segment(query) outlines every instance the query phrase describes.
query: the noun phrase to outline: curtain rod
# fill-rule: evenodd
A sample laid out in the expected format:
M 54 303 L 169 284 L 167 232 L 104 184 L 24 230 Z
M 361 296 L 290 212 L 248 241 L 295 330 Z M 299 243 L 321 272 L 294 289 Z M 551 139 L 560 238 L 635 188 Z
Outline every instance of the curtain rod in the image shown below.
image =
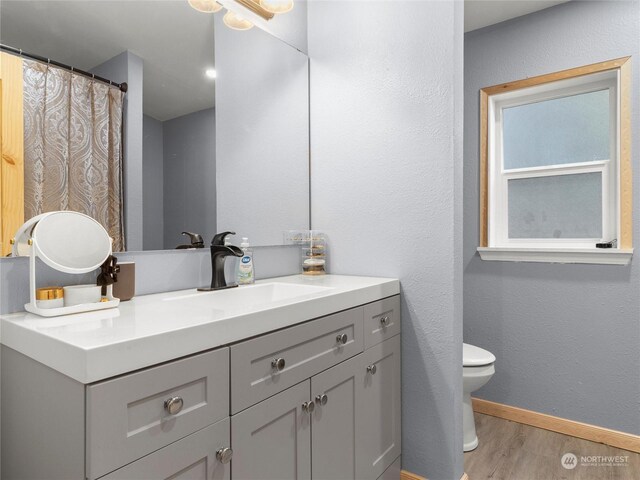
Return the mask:
M 119 88 L 123 92 L 127 92 L 128 86 L 126 82 L 121 83 L 117 83 L 110 80 L 85 71 L 38 55 L 25 52 L 20 49 L 6 45 L 0 43 L 0 50 L 3 51 L 38 61 L 42 63 L 50 64 L 55 66 L 72 72 L 76 74 L 94 79 L 107 84 L 111 86 Z

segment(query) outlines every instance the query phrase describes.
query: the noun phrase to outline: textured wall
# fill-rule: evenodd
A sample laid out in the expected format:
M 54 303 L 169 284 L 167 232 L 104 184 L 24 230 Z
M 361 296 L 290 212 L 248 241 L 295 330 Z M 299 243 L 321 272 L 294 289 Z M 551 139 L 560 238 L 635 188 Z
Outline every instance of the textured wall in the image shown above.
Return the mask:
M 640 5 L 639 1 L 601 2 L 572 1 L 568 3 L 466 35 L 465 43 L 464 236 L 464 340 L 490 350 L 497 356 L 496 375 L 477 395 L 482 398 L 640 435 L 640 270 L 637 257 L 630 267 L 483 262 L 475 252 L 478 242 L 478 117 L 478 90 L 483 87 L 633 54 L 633 139 L 635 239 L 640 238 L 639 203 L 639 127 Z
M 252 245 L 277 245 L 283 243 L 283 232 L 287 230 L 309 228 L 309 102 L 308 59 L 305 55 L 273 36 L 257 28 L 247 31 L 235 31 L 224 26 L 220 17 L 216 17 L 216 119 L 217 125 L 216 166 L 218 229 L 236 231 L 239 236 L 247 236 Z
M 143 249 L 143 224 L 142 220 L 143 204 L 143 78 L 143 59 L 128 51 L 126 51 L 92 69 L 91 72 L 119 83 L 127 82 L 128 90 L 125 96 L 124 118 L 125 118 L 123 139 L 124 145 L 124 181 L 126 250 L 131 251 L 138 251 Z
M 312 226 L 329 234 L 331 250 L 332 273 L 398 277 L 402 286 L 403 358 L 403 468 L 432 479 L 458 480 L 463 473 L 461 412 L 462 271 L 461 266 L 462 174 L 462 2 L 377 2 L 317 1 L 309 3 L 309 52 L 311 63 Z
M 189 239 L 181 235 L 182 230 L 201 234 L 207 245 L 218 230 L 216 224 L 217 215 L 216 198 L 216 117 L 215 109 L 206 109 L 163 122 L 164 184 L 164 239 L 163 248 L 172 249 L 183 243 L 189 243 Z
M 162 250 L 164 243 L 163 180 L 164 165 L 163 154 L 163 130 L 161 122 L 145 114 L 143 120 L 143 170 L 144 174 L 143 181 L 143 250 Z

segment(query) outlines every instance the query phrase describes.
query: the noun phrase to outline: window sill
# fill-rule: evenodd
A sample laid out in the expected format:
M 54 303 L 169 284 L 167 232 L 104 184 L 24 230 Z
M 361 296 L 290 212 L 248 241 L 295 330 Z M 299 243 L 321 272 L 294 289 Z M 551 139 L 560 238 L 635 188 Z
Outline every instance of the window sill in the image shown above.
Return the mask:
M 618 265 L 627 265 L 631 260 L 634 249 L 601 249 L 597 248 L 589 249 L 535 248 L 501 247 L 478 247 L 477 250 L 484 261 L 493 261 L 530 262 L 559 263 L 601 264 Z

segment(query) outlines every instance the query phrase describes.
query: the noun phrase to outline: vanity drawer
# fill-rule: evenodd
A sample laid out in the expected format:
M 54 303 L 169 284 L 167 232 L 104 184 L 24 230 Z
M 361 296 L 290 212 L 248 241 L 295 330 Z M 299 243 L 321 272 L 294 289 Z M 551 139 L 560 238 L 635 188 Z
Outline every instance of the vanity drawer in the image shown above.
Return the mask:
M 216 456 L 217 451 L 229 447 L 230 443 L 230 420 L 227 418 L 140 459 L 103 477 L 104 480 L 154 480 L 167 479 L 176 480 L 181 479 L 188 480 L 230 480 L 230 463 L 224 464 L 219 461 Z
M 364 348 L 366 349 L 398 334 L 401 330 L 400 301 L 400 295 L 385 298 L 385 299 L 368 304 L 364 306 Z
M 231 346 L 231 399 L 232 415 L 261 401 L 363 351 L 363 307 L 359 307 L 250 340 Z M 284 365 L 277 366 L 277 360 L 283 360 Z M 346 335 L 346 343 L 342 343 L 343 339 L 337 337 Z
M 229 408 L 229 352 L 227 347 L 221 349 L 194 356 L 93 385 L 86 388 L 87 441 L 87 478 L 95 479 L 228 416 Z M 170 413 L 170 407 L 165 402 L 173 398 L 177 400 L 172 403 L 178 411 Z M 178 408 L 180 403 L 182 399 L 182 409 Z

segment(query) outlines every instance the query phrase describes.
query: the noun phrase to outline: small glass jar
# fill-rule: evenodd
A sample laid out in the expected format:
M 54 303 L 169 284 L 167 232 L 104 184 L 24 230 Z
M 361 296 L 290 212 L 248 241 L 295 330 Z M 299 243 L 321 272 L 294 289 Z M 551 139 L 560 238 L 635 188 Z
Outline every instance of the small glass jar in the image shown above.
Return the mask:
M 310 230 L 307 244 L 302 249 L 302 266 L 303 274 L 308 275 L 322 275 L 326 274 L 327 246 L 326 236 L 323 232 L 315 230 Z
M 285 238 L 285 243 L 290 244 L 299 245 L 301 254 L 301 263 L 302 273 L 306 275 L 323 275 L 327 273 L 327 236 L 323 232 L 316 230 L 293 230 L 286 233 Z
M 36 306 L 43 309 L 60 308 L 64 306 L 64 292 L 63 287 L 53 286 L 48 287 L 44 287 L 36 289 Z

